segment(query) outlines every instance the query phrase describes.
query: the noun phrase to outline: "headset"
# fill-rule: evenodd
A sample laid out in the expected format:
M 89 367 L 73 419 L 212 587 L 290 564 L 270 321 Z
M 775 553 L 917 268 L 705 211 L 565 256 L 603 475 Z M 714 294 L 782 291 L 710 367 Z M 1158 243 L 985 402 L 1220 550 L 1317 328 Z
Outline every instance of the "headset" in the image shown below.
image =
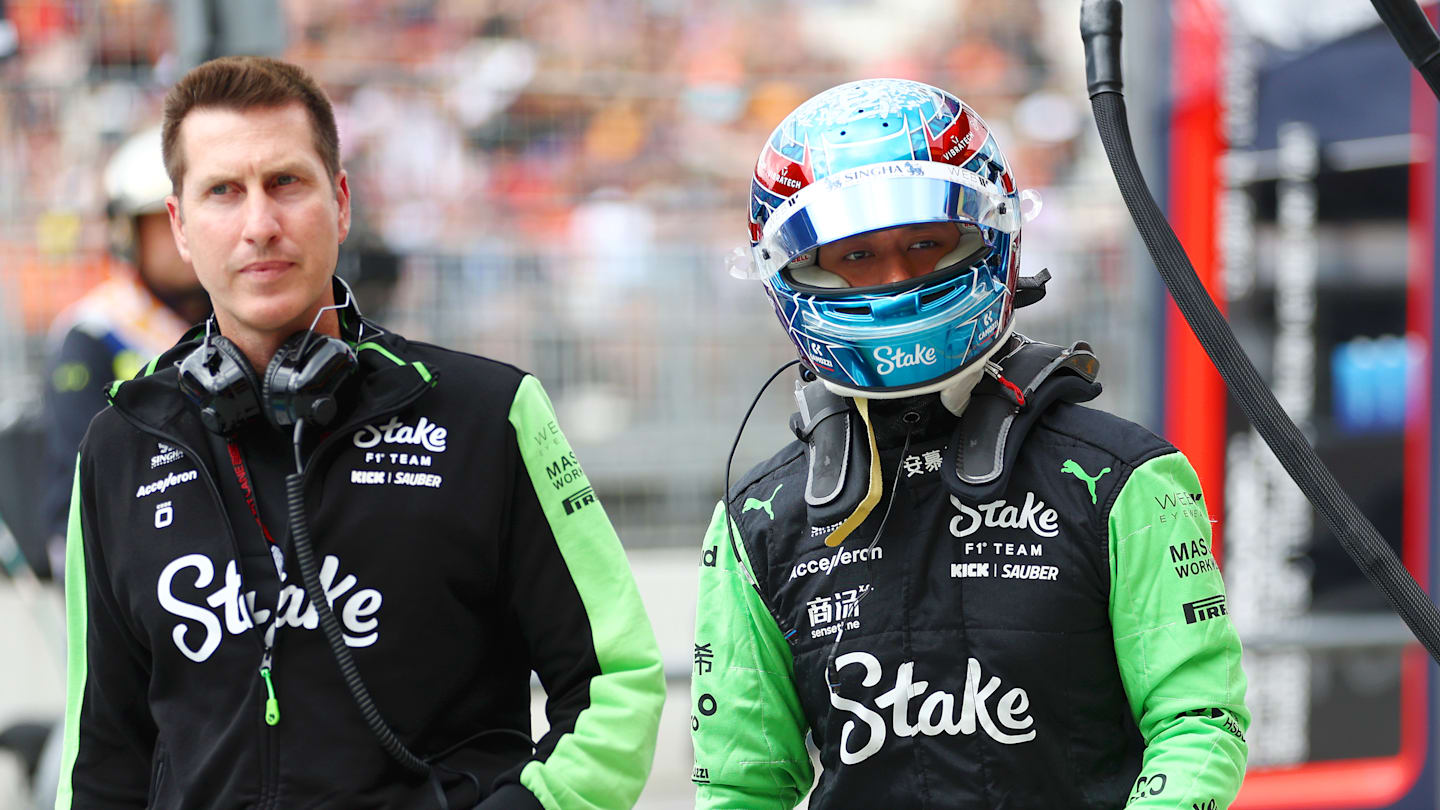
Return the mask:
M 226 435 L 260 415 L 278 429 L 306 422 L 325 427 L 338 413 L 337 390 L 359 365 L 354 350 L 344 340 L 314 332 L 313 327 L 294 333 L 279 347 L 262 375 L 258 375 L 243 352 L 232 341 L 214 331 L 215 316 L 207 319 L 204 339 L 179 364 L 179 383 L 183 392 L 198 406 L 202 423 L 213 433 Z
M 338 410 L 336 392 L 358 365 L 354 350 L 342 340 L 306 330 L 293 334 L 276 352 L 262 376 L 257 374 L 242 351 L 229 339 L 212 331 L 213 315 L 206 321 L 206 334 L 200 345 L 179 363 L 179 384 L 186 395 L 199 407 L 201 421 L 211 432 L 226 436 L 261 414 L 276 428 L 285 428 L 305 420 L 323 427 L 335 418 Z

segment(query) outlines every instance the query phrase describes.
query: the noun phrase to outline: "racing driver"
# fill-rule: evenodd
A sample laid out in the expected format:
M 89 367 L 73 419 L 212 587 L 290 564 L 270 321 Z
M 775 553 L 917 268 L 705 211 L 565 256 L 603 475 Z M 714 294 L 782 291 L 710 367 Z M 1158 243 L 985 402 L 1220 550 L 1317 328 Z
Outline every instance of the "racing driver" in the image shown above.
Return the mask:
M 791 426 L 798 439 L 744 476 L 716 508 L 702 551 L 691 708 L 698 808 L 791 808 L 808 795 L 811 810 L 864 807 L 1001 810 L 1074 808 L 1220 810 L 1234 801 L 1246 767 L 1248 721 L 1240 642 L 1227 614 L 1224 585 L 1211 553 L 1209 517 L 1196 474 L 1177 448 L 1138 425 L 1080 404 L 1098 395 L 1098 360 L 1084 341 L 1061 347 L 1032 341 L 1013 330 L 1013 309 L 1039 300 L 1049 273 L 1020 278 L 1021 223 L 1038 211 L 1038 194 L 1020 190 L 991 130 L 971 108 L 946 91 L 912 81 L 881 79 L 841 84 L 806 101 L 780 123 L 761 150 L 751 185 L 748 275 L 761 281 L 804 367 Z M 806 732 L 818 750 L 820 777 L 815 781 Z

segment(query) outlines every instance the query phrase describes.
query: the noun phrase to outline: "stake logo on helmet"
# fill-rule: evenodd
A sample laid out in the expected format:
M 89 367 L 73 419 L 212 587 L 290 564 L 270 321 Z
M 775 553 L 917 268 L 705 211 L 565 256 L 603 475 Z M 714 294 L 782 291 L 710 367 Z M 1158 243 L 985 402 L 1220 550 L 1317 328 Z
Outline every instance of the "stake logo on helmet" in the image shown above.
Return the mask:
M 877 78 L 840 85 L 809 99 L 783 120 L 762 148 L 751 183 L 749 276 L 762 280 L 785 330 L 805 362 L 829 387 L 843 394 L 884 398 L 936 390 L 991 349 L 1009 329 L 1019 265 L 1022 201 L 1034 201 L 1030 216 L 1038 211 L 1038 194 L 1018 191 L 1005 158 L 984 120 L 955 96 L 923 83 Z M 952 221 L 961 231 L 960 246 L 927 275 L 897 283 L 855 288 L 815 266 L 821 245 L 893 226 Z

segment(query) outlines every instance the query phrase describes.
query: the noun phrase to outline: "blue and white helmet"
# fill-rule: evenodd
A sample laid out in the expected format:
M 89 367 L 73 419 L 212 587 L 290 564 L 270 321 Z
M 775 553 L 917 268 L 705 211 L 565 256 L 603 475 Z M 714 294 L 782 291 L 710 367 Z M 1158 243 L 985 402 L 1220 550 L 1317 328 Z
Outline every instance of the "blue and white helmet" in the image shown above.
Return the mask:
M 762 149 L 751 183 L 750 252 L 738 274 L 761 280 L 802 360 L 830 388 L 844 395 L 883 398 L 937 391 L 992 350 L 1010 329 L 1019 267 L 1022 200 L 1030 203 L 1028 214 L 1038 213 L 1038 194 L 1017 191 L 1010 169 L 986 123 L 960 99 L 938 88 L 909 80 L 875 79 L 842 84 L 807 100 L 781 122 Z M 840 277 L 815 266 L 822 244 L 899 225 L 953 221 L 961 231 L 960 244 L 927 275 L 895 283 L 852 289 Z

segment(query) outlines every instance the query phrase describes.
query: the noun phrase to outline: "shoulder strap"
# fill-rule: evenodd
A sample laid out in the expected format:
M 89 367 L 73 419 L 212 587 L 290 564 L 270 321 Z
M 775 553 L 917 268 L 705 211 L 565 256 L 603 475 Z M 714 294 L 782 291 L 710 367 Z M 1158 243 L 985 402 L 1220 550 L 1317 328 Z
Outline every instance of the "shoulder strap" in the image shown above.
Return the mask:
M 808 469 L 805 498 L 812 525 L 825 526 L 841 521 L 854 512 L 867 491 L 870 465 L 869 448 L 864 426 L 851 400 L 832 392 L 818 380 L 796 388 L 795 395 L 799 411 L 791 416 L 791 429 L 805 445 Z
M 1010 345 L 992 360 L 994 366 L 974 389 L 969 403 L 958 422 L 942 462 L 941 475 L 954 496 L 980 504 L 998 497 L 1005 489 L 1014 460 L 1031 426 L 1055 401 L 1084 402 L 1099 396 L 1101 386 L 1096 380 L 1100 363 L 1087 343 L 1079 340 L 1067 347 L 1033 341 L 1017 334 Z

